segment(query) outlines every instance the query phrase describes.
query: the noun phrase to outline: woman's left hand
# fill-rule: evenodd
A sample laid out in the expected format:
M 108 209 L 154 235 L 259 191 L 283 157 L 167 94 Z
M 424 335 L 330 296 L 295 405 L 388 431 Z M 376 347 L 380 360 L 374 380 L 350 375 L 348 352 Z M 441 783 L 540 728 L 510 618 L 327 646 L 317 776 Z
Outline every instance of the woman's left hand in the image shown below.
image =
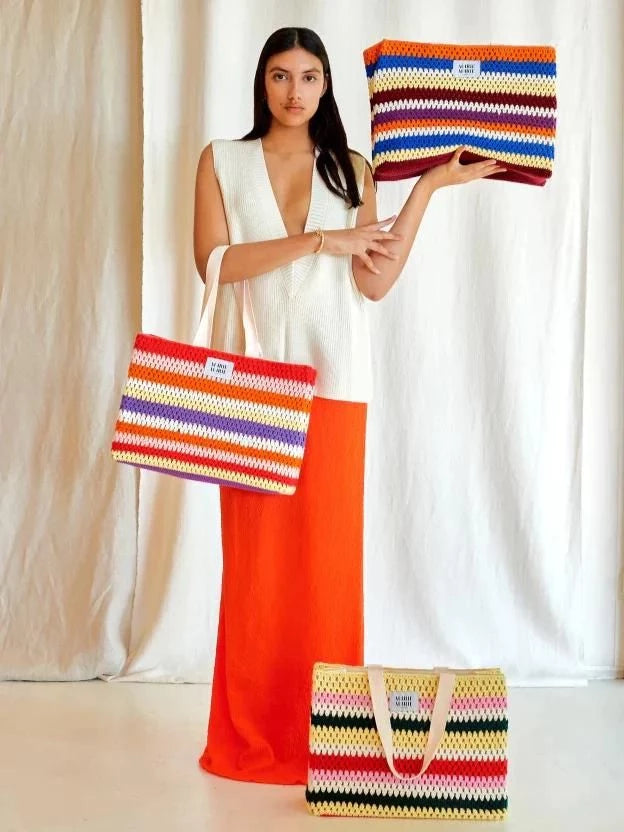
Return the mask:
M 465 183 L 507 170 L 501 163 L 493 159 L 471 163 L 463 164 L 459 161 L 462 153 L 466 150 L 466 146 L 460 146 L 448 162 L 436 166 L 426 171 L 418 180 L 427 184 L 432 191 L 445 186 Z

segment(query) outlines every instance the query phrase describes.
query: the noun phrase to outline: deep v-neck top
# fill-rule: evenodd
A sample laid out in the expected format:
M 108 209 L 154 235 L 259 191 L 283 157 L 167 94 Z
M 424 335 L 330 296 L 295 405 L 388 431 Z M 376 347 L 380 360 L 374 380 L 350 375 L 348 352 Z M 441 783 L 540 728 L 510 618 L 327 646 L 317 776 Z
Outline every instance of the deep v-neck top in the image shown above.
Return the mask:
M 271 232 L 266 239 L 289 236 L 271 182 L 262 145 L 262 140 L 259 138 L 249 143 L 256 145 L 259 159 L 257 163 L 257 175 L 263 179 L 263 187 L 259 188 L 259 193 L 267 212 L 266 217 L 271 219 Z M 315 148 L 311 178 L 310 197 L 310 202 L 303 233 L 324 227 L 328 196 L 331 192 L 327 189 L 317 170 L 316 164 L 319 150 Z M 291 296 L 297 293 L 308 272 L 315 260 L 314 254 L 300 258 L 282 269 L 282 274 L 286 290 Z M 267 234 L 269 230 L 269 220 L 266 224 Z
M 317 182 L 320 178 L 316 166 L 316 161 L 320 151 L 315 147 L 313 153 L 313 157 L 312 170 L 310 180 L 310 200 L 302 234 L 318 227 L 313 223 L 321 217 L 317 215 L 319 211 L 319 201 L 318 197 L 319 191 Z M 256 140 L 262 157 L 262 162 L 268 188 L 273 196 L 273 201 L 276 209 L 276 213 L 284 235 L 289 236 L 284 220 L 283 215 L 278 203 L 276 193 L 271 181 L 266 161 L 266 157 L 261 138 Z
M 273 360 L 310 364 L 317 369 L 316 396 L 349 401 L 369 401 L 372 393 L 368 300 L 362 295 L 354 281 L 350 255 L 337 256 L 322 252 L 304 256 L 272 271 L 249 279 L 249 287 L 254 316 L 264 357 Z M 289 237 L 271 184 L 261 140 L 217 140 L 211 142 L 216 175 L 220 186 L 231 245 Z M 309 208 L 304 230 L 350 228 L 356 224 L 357 210 L 327 188 L 316 167 L 319 150 L 315 148 Z M 232 284 L 221 284 L 218 291 L 211 347 L 236 354 L 244 352 L 244 339 L 237 297 Z M 363 157 L 352 154 L 360 196 L 363 192 L 365 163 Z

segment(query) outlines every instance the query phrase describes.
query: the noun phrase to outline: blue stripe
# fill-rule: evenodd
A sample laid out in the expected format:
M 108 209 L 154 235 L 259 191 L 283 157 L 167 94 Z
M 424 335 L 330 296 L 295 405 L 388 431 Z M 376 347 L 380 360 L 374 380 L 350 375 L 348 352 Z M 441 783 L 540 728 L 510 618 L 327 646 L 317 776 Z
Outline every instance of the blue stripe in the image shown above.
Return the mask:
M 530 156 L 542 156 L 554 160 L 554 145 L 540 142 L 535 143 L 497 139 L 490 139 L 457 132 L 444 133 L 446 134 L 423 136 L 405 136 L 375 141 L 373 148 L 373 154 L 397 150 L 416 149 L 449 145 L 457 145 L 472 144 L 484 150 L 514 153 Z
M 375 71 L 382 69 L 396 68 L 427 69 L 449 72 L 453 69 L 453 60 L 411 56 L 399 56 L 381 55 L 374 63 L 366 66 L 367 77 L 371 77 Z M 495 72 L 508 74 L 529 75 L 539 75 L 551 77 L 556 77 L 556 63 L 552 62 L 518 61 L 501 61 L 481 61 L 481 72 Z

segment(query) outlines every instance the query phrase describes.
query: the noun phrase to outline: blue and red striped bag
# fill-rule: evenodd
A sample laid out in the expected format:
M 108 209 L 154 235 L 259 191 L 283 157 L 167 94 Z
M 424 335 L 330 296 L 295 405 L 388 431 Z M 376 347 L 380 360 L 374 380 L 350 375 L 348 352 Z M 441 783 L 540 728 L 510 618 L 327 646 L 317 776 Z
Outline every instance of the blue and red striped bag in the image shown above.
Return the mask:
M 197 333 L 191 345 L 140 332 L 136 338 L 112 442 L 112 457 L 120 462 L 181 477 L 274 494 L 292 495 L 296 489 L 303 458 L 317 372 L 310 366 L 262 359 L 246 280 L 234 287 L 242 296 L 243 327 L 245 334 L 245 355 L 230 354 L 210 349 L 220 265 L 227 246 L 218 246 L 211 253 L 207 266 L 204 307 Z
M 556 130 L 556 51 L 550 46 L 475 45 L 424 43 L 385 39 L 363 50 L 368 83 L 371 115 L 372 163 L 375 180 L 397 180 L 419 175 L 432 166 L 446 162 L 459 146 L 465 146 L 462 163 L 494 158 L 505 165 L 506 171 L 488 177 L 542 186 L 552 176 Z

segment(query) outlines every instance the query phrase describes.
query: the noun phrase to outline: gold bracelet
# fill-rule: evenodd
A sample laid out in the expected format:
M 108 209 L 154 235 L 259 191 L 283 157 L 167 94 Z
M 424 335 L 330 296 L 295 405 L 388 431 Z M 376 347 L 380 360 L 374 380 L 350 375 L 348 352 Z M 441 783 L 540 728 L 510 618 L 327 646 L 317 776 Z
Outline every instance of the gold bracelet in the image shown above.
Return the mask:
M 318 248 L 314 251 L 314 253 L 318 253 L 322 250 L 324 243 L 324 234 L 323 230 L 319 229 L 315 229 L 313 233 L 318 237 L 320 238 L 320 244 Z

